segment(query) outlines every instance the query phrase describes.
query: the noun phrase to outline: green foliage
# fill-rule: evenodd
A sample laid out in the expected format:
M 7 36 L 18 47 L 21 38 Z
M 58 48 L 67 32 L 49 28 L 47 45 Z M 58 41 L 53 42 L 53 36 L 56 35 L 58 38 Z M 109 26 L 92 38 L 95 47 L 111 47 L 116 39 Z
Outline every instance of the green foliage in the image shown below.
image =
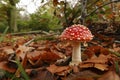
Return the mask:
M 91 21 L 105 21 L 110 22 L 115 20 L 116 21 L 120 20 L 118 18 L 119 15 L 120 17 L 120 13 L 117 12 L 120 10 L 119 5 L 119 3 L 114 3 L 116 2 L 120 2 L 120 1 L 108 0 L 82 0 L 77 2 L 74 7 L 71 8 L 71 7 L 67 1 L 67 0 L 62 1 L 54 0 L 53 0 L 53 4 L 55 8 L 55 17 L 56 15 L 59 19 L 61 23 L 64 27 L 64 28 L 68 27 L 73 24 L 82 23 L 82 21 L 85 22 L 85 26 L 88 20 Z M 85 6 L 85 2 L 83 1 L 87 1 L 86 4 Z M 83 9 L 85 10 L 82 10 Z
M 60 29 L 65 28 L 73 24 L 81 23 L 80 22 L 81 12 L 82 7 L 81 2 L 82 0 L 79 2 L 73 7 L 70 6 L 68 2 L 65 2 L 68 0 L 62 1 L 55 0 L 51 0 L 49 1 L 43 5 L 39 7 L 39 9 L 34 13 L 29 15 L 25 15 L 23 16 L 19 14 L 19 10 L 18 12 L 17 21 L 18 31 L 25 31 L 38 30 L 51 31 L 49 30 L 56 31 Z M 120 18 L 115 16 L 120 16 L 119 13 L 115 14 L 113 12 L 111 7 L 111 3 L 110 5 L 107 5 L 95 11 L 94 10 L 106 3 L 110 1 L 111 0 L 88 0 L 85 13 L 85 20 L 87 23 L 87 20 L 94 21 L 110 21 L 114 19 L 116 20 L 120 20 Z M 2 1 L 6 2 L 6 4 L 0 3 L 0 32 L 3 32 L 6 27 L 6 26 L 10 26 L 10 22 L 12 21 L 14 21 L 15 20 L 10 20 L 10 14 L 12 13 L 9 11 L 15 7 L 11 4 L 10 3 L 9 0 L 5 0 L 1 0 L 0 2 Z M 15 4 L 19 2 L 19 0 L 11 0 L 10 1 L 13 1 Z M 41 3 L 44 3 L 45 0 L 41 0 Z M 116 7 L 115 5 L 115 9 L 118 10 L 119 7 Z M 90 13 L 93 11 L 93 12 L 91 15 Z M 114 2 L 113 6 L 115 4 Z M 118 12 L 120 11 L 115 11 Z M 25 17 L 27 16 L 28 18 Z M 15 27 L 14 28 L 15 30 Z
M 2 34 L 0 38 L 0 42 L 2 42 L 4 39 L 5 35 L 7 32 L 9 27 L 5 27 L 7 28 L 5 29 L 3 34 Z
M 18 19 L 17 24 L 19 33 L 20 32 L 24 32 L 32 30 L 29 28 L 29 24 L 28 20 Z
M 47 4 L 39 8 L 36 13 L 30 15 L 30 19 L 31 18 L 29 22 L 29 27 L 33 30 L 42 30 L 47 31 L 51 30 L 56 31 L 56 29 L 60 29 L 61 27 L 59 23 L 59 19 L 55 16 L 53 15 L 54 9 L 51 3 L 50 3 L 48 4 Z
M 0 22 L 0 33 L 3 33 L 7 25 L 6 22 Z
M 16 32 L 14 31 L 17 31 L 17 26 L 16 21 L 17 17 L 16 19 L 17 15 L 17 12 L 16 14 L 17 10 L 16 5 L 19 1 L 20 0 L 1 0 L 0 3 L 0 20 L 4 25 L 4 22 L 8 24 L 5 26 L 9 26 L 10 27 L 9 29 L 10 33 L 12 31 Z M 1 27 L 3 28 L 3 24 L 2 26 L 0 24 L 0 28 Z
M 8 6 L 4 5 L 6 4 L 0 3 L 0 32 L 3 33 L 7 25 L 8 25 L 7 20 L 8 19 L 7 14 Z
M 31 17 L 31 19 L 29 23 L 29 27 L 33 30 L 40 30 L 49 31 L 49 26 L 48 28 L 49 21 L 50 20 L 44 17 L 39 16 L 39 14 L 32 14 Z M 47 16 L 47 15 L 46 14 L 46 16 Z

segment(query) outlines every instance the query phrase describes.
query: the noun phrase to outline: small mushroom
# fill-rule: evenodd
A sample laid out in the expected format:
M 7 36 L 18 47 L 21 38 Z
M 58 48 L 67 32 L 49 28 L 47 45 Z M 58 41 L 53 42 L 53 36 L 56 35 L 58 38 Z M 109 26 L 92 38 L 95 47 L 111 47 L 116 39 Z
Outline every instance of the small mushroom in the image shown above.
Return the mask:
M 77 24 L 73 25 L 65 29 L 60 36 L 60 39 L 66 41 L 70 41 L 73 47 L 72 57 L 72 61 L 71 61 L 70 65 L 78 65 L 81 61 L 82 63 L 81 56 L 81 42 L 84 42 L 82 43 L 87 42 L 93 39 L 93 36 L 89 29 L 83 25 L 78 24 L 76 25 Z

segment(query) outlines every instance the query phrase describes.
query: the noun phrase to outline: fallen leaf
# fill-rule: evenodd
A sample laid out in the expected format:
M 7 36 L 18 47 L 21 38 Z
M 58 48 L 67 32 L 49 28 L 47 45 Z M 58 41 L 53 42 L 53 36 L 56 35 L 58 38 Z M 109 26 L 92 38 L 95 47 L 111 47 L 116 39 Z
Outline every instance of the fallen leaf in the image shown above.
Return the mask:
M 0 69 L 13 73 L 17 70 L 14 68 L 9 67 L 13 65 L 8 65 L 8 62 L 7 61 L 4 61 L 0 62 Z
M 33 47 L 28 47 L 23 45 L 19 45 L 15 52 L 16 52 L 17 57 L 21 57 L 19 58 L 24 59 L 25 56 L 27 52 L 28 52 L 34 49 Z
M 70 71 L 72 69 L 68 66 L 57 66 L 53 64 L 54 65 L 49 65 L 51 66 L 47 67 L 47 70 L 51 72 L 53 74 L 55 74 L 63 76 L 67 75 Z
M 106 64 L 95 64 L 94 67 L 102 71 L 108 70 L 108 65 Z
M 120 77 L 116 74 L 117 73 L 113 71 L 109 71 L 106 73 L 100 78 L 97 80 L 107 80 L 105 79 L 110 80 L 120 80 Z
M 85 69 L 85 70 L 79 72 L 74 74 L 71 74 L 63 78 L 62 80 L 97 80 L 95 79 L 101 76 L 97 74 L 93 71 Z
M 103 64 L 108 62 L 108 60 L 109 56 L 106 56 L 102 54 L 100 55 L 98 56 L 100 57 L 94 57 L 85 61 L 82 62 L 84 63 L 103 63 Z
M 98 56 L 100 57 L 95 57 L 82 62 L 79 66 L 81 67 L 79 68 L 91 68 L 89 67 L 93 68 L 91 67 L 96 68 L 102 71 L 108 70 L 108 65 L 109 67 L 108 62 L 108 58 L 112 58 L 108 56 L 110 55 L 106 56 L 102 54 L 100 55 Z
M 45 69 L 40 69 L 36 71 L 32 71 L 32 73 L 30 75 L 31 79 L 29 80 L 57 80 L 53 74 L 47 70 Z
M 3 52 L 7 54 L 11 54 L 15 52 L 14 51 L 12 48 L 6 48 L 8 49 L 4 49 Z
M 94 64 L 93 63 L 89 63 L 85 64 L 83 63 L 78 66 L 81 68 L 89 68 L 94 66 Z
M 90 58 L 94 56 L 99 56 L 101 54 L 107 55 L 110 54 L 109 50 L 100 46 L 90 46 L 92 47 L 88 47 L 83 53 L 87 55 L 88 55 L 89 59 Z
M 33 62 L 37 61 L 39 58 L 42 58 L 40 57 L 42 53 L 45 53 L 45 51 L 35 51 L 37 50 L 29 52 L 27 54 L 27 58 L 29 59 Z
M 40 55 L 42 61 L 49 63 L 51 63 L 57 61 L 57 60 L 62 58 L 61 57 L 59 54 L 50 52 L 48 51 L 43 51 L 45 52 Z

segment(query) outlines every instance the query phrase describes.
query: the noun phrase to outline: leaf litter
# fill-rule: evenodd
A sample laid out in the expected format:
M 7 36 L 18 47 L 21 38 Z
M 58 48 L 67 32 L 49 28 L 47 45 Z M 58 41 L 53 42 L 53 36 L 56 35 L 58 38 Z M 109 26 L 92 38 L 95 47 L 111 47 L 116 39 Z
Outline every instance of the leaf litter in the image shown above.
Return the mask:
M 86 47 L 82 47 L 82 56 L 83 62 L 82 62 L 77 66 L 70 66 L 69 63 L 71 61 L 72 47 L 70 43 L 68 42 L 63 42 L 58 39 L 60 38 L 53 40 L 45 40 L 33 41 L 28 45 L 23 45 L 25 44 L 32 39 L 31 37 L 27 37 L 27 38 L 18 36 L 17 38 L 12 36 L 6 38 L 14 38 L 15 41 L 13 42 L 8 41 L 0 43 L 0 69 L 8 72 L 16 74 L 17 69 L 18 71 L 18 66 L 16 63 L 16 58 L 19 59 L 19 60 L 25 71 L 30 78 L 32 80 L 107 80 L 120 80 L 120 66 L 119 68 L 120 62 L 120 56 L 118 56 L 120 53 L 120 43 L 117 43 L 113 41 L 115 40 L 114 38 L 110 38 L 99 34 L 95 34 L 98 35 L 98 40 L 95 39 L 88 44 L 90 45 Z M 5 77 L 5 76 L 0 80 L 7 80 L 12 79 L 9 77 Z M 21 73 L 19 71 L 19 77 L 22 77 Z M 116 62 L 118 62 L 118 69 L 116 69 L 117 67 Z M 117 52 L 118 55 L 116 55 Z

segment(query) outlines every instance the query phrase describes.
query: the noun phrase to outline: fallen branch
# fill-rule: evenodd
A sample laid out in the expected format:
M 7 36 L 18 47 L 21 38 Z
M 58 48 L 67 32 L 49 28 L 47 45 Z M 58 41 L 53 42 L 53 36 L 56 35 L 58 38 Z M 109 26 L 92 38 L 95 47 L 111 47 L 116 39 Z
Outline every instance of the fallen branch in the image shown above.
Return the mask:
M 50 35 L 50 33 L 45 31 L 39 30 L 38 31 L 34 31 L 24 32 L 12 33 L 9 34 L 11 35 L 18 36 L 23 35 L 36 34 L 43 34 Z

